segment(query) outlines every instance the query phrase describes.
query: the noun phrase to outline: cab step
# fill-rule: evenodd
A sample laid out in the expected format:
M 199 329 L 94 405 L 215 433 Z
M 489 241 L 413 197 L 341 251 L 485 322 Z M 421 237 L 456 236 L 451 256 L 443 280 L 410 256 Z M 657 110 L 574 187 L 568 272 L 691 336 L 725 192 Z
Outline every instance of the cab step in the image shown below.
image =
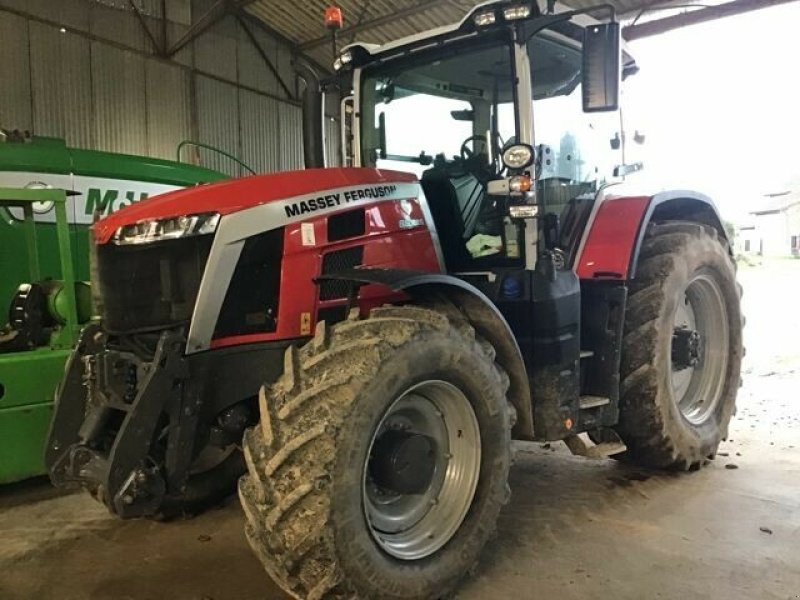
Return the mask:
M 602 459 L 626 451 L 627 447 L 625 445 L 616 433 L 609 429 L 603 429 L 602 436 L 606 441 L 596 444 L 590 440 L 587 433 L 583 433 L 572 435 L 564 439 L 567 446 L 574 455 L 583 456 L 587 458 L 598 459 Z
M 588 350 L 581 350 L 580 353 L 580 359 L 590 358 L 594 356 L 594 351 Z
M 581 410 L 594 408 L 610 404 L 610 398 L 606 397 L 590 395 L 585 395 L 580 397 L 579 401 L 579 405 Z

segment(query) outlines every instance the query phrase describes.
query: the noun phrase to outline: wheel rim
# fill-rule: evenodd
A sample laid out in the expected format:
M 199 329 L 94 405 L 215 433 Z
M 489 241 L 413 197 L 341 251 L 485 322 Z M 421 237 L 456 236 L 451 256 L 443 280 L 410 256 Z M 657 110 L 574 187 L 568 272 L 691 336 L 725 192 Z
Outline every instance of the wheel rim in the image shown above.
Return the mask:
M 373 434 L 362 478 L 362 497 L 366 521 L 372 535 L 380 547 L 393 557 L 405 560 L 416 560 L 431 555 L 447 543 L 459 528 L 472 502 L 479 478 L 481 454 L 480 431 L 473 408 L 464 393 L 452 384 L 439 380 L 429 380 L 417 384 L 402 393 L 386 412 Z M 404 459 L 425 454 L 423 460 L 406 470 Z M 400 467 L 387 474 L 385 467 L 388 463 Z
M 722 394 L 728 361 L 729 335 L 726 306 L 722 292 L 713 275 L 705 270 L 695 275 L 689 282 L 675 312 L 671 351 L 672 370 L 671 381 L 674 398 L 683 417 L 692 424 L 699 425 L 708 420 L 718 407 Z

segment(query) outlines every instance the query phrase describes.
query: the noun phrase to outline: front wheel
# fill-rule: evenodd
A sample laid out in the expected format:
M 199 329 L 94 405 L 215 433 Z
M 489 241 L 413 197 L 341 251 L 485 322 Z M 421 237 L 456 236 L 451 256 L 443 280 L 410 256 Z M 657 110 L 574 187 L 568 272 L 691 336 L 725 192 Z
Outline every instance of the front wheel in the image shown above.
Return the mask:
M 367 319 L 346 321 L 328 329 L 320 325 L 315 338 L 299 351 L 288 349 L 283 377 L 261 394 L 261 425 L 247 431 L 244 447 L 249 473 L 240 480 L 239 492 L 247 518 L 246 535 L 271 577 L 287 592 L 297 598 L 433 599 L 448 594 L 474 565 L 481 549 L 493 531 L 500 508 L 508 499 L 507 477 L 510 460 L 511 411 L 504 395 L 509 381 L 494 361 L 494 352 L 450 306 L 444 311 L 412 306 L 375 308 Z
M 720 441 L 726 437 L 739 385 L 742 354 L 742 322 L 738 284 L 735 279 L 735 267 L 726 244 L 712 228 L 687 221 L 651 225 L 643 244 L 638 271 L 632 283 L 626 311 L 621 366 L 620 424 L 616 428 L 629 450 L 620 458 L 651 467 L 696 468 L 714 456 Z

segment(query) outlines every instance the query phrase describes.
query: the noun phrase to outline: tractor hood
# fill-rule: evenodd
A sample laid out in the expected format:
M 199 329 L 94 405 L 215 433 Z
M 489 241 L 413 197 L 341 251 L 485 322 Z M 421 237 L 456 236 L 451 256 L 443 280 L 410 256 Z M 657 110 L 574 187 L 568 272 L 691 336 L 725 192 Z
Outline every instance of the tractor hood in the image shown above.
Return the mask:
M 206 213 L 218 213 L 223 216 L 260 205 L 292 199 L 302 202 L 304 195 L 314 200 L 322 191 L 359 186 L 372 186 L 391 183 L 415 182 L 417 177 L 410 173 L 369 168 L 326 168 L 302 170 L 255 176 L 214 184 L 201 185 L 159 195 L 128 206 L 97 222 L 93 227 L 95 241 L 99 244 L 106 244 L 119 227 L 147 220 L 155 220 L 187 215 Z

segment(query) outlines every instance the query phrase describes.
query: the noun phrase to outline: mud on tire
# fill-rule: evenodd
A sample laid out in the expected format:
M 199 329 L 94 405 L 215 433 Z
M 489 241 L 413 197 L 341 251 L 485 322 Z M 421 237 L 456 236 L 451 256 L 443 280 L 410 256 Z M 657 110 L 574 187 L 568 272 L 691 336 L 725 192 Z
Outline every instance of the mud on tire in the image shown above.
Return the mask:
M 735 408 L 735 400 L 740 380 L 740 366 L 743 353 L 741 332 L 740 289 L 735 279 L 735 266 L 729 254 L 726 241 L 722 240 L 713 228 L 687 221 L 650 225 L 643 244 L 636 278 L 632 281 L 627 304 L 621 366 L 620 422 L 616 429 L 629 449 L 620 459 L 651 467 L 688 469 L 697 468 L 714 456 L 720 441 L 727 436 L 728 425 Z M 702 416 L 702 402 L 712 401 L 698 397 L 700 418 L 690 420 L 680 409 L 671 379 L 673 371 L 672 346 L 676 311 L 686 292 L 688 283 L 700 275 L 716 285 L 724 307 L 722 316 L 728 332 L 727 359 L 717 376 L 721 384 L 718 397 Z
M 261 423 L 245 432 L 244 451 L 249 473 L 240 479 L 239 494 L 247 518 L 246 536 L 271 578 L 294 598 L 432 599 L 446 597 L 474 565 L 483 546 L 493 532 L 499 511 L 509 496 L 507 481 L 513 408 L 506 402 L 507 376 L 494 362 L 494 348 L 480 339 L 452 305 L 441 307 L 389 306 L 372 310 L 368 319 L 351 318 L 330 328 L 320 323 L 315 336 L 303 349 L 287 349 L 283 377 L 260 393 Z M 376 541 L 365 514 L 362 485 L 373 434 L 395 398 L 418 382 L 437 379 L 456 385 L 468 400 L 480 427 L 480 470 L 473 498 L 461 524 L 441 549 L 417 560 L 401 560 L 384 551 Z

